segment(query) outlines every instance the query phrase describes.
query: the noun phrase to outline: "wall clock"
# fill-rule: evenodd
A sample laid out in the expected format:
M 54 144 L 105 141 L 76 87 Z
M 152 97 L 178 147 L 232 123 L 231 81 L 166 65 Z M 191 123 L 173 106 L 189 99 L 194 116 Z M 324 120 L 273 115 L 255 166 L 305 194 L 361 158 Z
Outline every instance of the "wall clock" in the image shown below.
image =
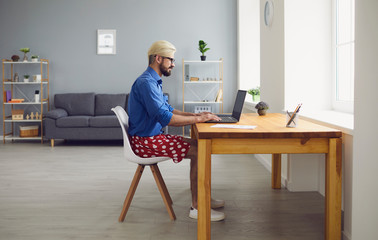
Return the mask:
M 265 4 L 264 11 L 264 22 L 266 26 L 271 26 L 273 19 L 274 12 L 274 8 L 272 0 L 267 0 Z

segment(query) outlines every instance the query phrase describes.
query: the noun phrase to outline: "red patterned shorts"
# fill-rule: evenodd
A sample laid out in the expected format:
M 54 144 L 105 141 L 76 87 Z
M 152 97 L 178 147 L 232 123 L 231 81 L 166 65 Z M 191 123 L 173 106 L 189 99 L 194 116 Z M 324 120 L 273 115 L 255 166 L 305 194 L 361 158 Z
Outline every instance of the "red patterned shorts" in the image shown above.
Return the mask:
M 132 149 L 133 149 L 134 153 L 140 157 L 144 158 L 155 157 L 168 157 L 172 158 L 175 163 L 180 163 L 187 154 L 190 148 L 190 144 L 184 141 L 184 137 L 174 135 L 166 134 L 161 134 L 151 137 L 147 137 L 131 136 L 130 140 Z

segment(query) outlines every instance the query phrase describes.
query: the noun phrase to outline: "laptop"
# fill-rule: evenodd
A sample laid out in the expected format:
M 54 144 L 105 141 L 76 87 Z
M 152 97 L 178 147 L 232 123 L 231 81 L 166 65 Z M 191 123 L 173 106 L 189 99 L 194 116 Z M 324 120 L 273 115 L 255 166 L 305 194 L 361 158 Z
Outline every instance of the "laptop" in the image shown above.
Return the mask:
M 244 104 L 246 93 L 246 91 L 242 90 L 238 90 L 232 114 L 217 114 L 217 116 L 221 118 L 221 121 L 215 121 L 213 120 L 205 122 L 207 123 L 235 123 L 239 122 L 242 111 L 243 106 Z

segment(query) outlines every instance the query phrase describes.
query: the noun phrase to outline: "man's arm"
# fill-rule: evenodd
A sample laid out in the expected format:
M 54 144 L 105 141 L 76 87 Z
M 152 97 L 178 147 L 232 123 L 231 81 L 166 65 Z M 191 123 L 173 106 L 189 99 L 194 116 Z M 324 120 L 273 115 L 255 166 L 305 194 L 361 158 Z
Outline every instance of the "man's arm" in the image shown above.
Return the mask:
M 172 111 L 173 114 L 183 116 L 197 116 L 200 114 L 197 114 L 189 112 L 185 112 L 175 109 Z
M 172 117 L 168 125 L 171 126 L 181 126 L 190 125 L 195 123 L 204 122 L 211 120 L 213 120 L 217 121 L 221 120 L 218 116 L 208 112 L 204 113 L 197 114 L 193 113 L 183 112 L 175 109 L 172 113 L 173 113 Z

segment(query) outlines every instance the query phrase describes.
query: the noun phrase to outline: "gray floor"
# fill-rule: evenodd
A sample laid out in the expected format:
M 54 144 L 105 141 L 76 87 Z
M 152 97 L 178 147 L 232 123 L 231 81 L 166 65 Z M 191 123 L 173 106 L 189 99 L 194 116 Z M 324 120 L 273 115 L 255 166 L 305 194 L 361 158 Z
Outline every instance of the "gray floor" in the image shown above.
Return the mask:
M 9 142 L 5 144 L 0 143 L 0 239 L 8 240 L 19 239 L 37 240 L 74 239 L 196 239 L 197 226 L 195 220 L 188 218 L 190 203 L 189 178 L 189 160 L 178 164 L 171 162 L 164 162 L 159 165 L 174 203 L 173 207 L 177 217 L 177 221 L 171 222 L 156 186 L 150 170 L 146 168 L 124 224 L 117 221 L 124 199 L 137 165 L 123 159 L 121 144 L 117 142 L 107 143 L 57 142 L 55 148 L 51 148 L 48 143 L 42 144 L 35 142 Z M 212 193 L 214 197 L 226 200 L 226 205 L 222 210 L 226 215 L 226 221 L 212 223 L 212 239 L 256 239 L 260 240 L 295 239 L 323 239 L 324 231 L 324 198 L 316 192 L 298 193 L 291 193 L 286 190 L 271 190 L 270 185 L 270 173 L 251 155 L 213 155 Z

